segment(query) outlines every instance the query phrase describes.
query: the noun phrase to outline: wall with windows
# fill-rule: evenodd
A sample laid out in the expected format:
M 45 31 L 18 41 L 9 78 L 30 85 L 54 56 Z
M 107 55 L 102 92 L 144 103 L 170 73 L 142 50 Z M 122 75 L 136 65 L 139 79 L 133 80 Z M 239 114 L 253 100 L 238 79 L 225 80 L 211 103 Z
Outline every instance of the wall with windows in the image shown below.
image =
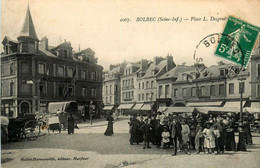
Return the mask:
M 137 93 L 137 101 L 139 102 L 143 102 L 156 101 L 156 94 L 157 96 L 156 89 L 157 85 L 156 82 L 156 78 L 146 78 L 144 79 L 140 78 L 142 79 L 137 79 L 137 89 L 136 87 Z
M 251 99 L 254 100 L 260 100 L 260 53 L 255 54 L 257 55 L 252 55 L 251 58 L 250 68 L 251 88 Z

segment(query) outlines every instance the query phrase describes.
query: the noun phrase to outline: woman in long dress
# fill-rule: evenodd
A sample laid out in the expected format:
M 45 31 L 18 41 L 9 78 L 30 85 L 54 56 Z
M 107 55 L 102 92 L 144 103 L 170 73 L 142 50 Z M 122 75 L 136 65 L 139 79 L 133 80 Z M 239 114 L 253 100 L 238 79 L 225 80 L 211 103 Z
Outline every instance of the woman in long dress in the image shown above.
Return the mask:
M 114 120 L 112 116 L 110 114 L 107 118 L 108 124 L 107 128 L 104 134 L 104 135 L 109 136 L 113 135 L 114 134 L 113 129 L 113 122 Z

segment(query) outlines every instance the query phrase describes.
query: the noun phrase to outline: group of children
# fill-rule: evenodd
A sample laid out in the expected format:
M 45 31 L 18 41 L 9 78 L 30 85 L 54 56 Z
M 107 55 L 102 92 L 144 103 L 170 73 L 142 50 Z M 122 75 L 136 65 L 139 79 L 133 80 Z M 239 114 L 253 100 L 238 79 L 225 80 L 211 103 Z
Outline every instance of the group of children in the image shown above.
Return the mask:
M 213 119 L 210 116 L 206 121 L 199 117 L 187 117 L 175 116 L 171 115 L 167 116 L 161 113 L 157 113 L 159 114 L 152 117 L 148 115 L 144 120 L 144 116 L 140 116 L 140 120 L 137 119 L 137 116 L 132 116 L 129 123 L 130 125 L 130 143 L 132 145 L 134 141 L 131 142 L 135 136 L 133 134 L 138 132 L 139 129 L 139 136 L 143 137 L 137 143 L 144 142 L 144 148 L 151 148 L 150 143 L 154 144 L 158 147 L 162 146 L 165 149 L 170 148 L 172 144 L 175 150 L 179 149 L 179 151 L 184 150 L 188 155 L 190 149 L 196 149 L 198 155 L 200 152 L 204 152 L 208 154 L 213 153 L 220 153 L 220 152 L 224 153 L 224 146 L 228 143 L 234 143 L 234 133 L 229 138 L 227 129 L 231 129 L 231 120 L 228 118 L 224 119 L 220 116 Z M 136 125 L 133 127 L 133 120 Z M 135 131 L 131 130 L 131 129 L 135 128 Z M 174 153 L 175 156 L 177 152 Z

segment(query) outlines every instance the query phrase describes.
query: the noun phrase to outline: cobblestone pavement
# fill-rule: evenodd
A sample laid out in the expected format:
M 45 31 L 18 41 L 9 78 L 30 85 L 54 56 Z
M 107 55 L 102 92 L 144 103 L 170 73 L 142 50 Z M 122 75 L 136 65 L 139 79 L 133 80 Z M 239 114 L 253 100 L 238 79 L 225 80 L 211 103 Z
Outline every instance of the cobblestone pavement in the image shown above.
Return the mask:
M 39 137 L 37 140 L 33 141 L 24 140 L 19 142 L 15 142 L 2 145 L 1 157 L 2 161 L 1 167 L 6 168 L 12 168 L 17 167 L 21 168 L 25 167 L 40 168 L 57 168 L 62 167 L 67 168 L 90 167 L 103 167 L 107 168 L 118 167 L 164 167 L 166 168 L 175 166 L 178 167 L 206 167 L 222 167 L 231 168 L 246 167 L 250 168 L 259 167 L 260 149 L 260 137 L 253 137 L 254 145 L 248 146 L 248 152 L 230 152 L 220 155 L 208 155 L 204 154 L 196 155 L 195 151 L 191 151 L 192 155 L 189 156 L 181 153 L 174 157 L 171 157 L 172 149 L 159 149 L 154 146 L 150 149 L 142 149 L 142 145 L 129 145 L 129 133 L 128 118 L 120 117 L 114 124 L 114 130 L 115 134 L 112 136 L 103 136 L 106 129 L 106 121 L 102 120 L 96 121 L 91 127 L 89 123 L 83 123 L 78 125 L 80 129 L 75 131 L 75 134 L 69 135 L 64 131 L 61 133 L 56 132 L 49 135 Z

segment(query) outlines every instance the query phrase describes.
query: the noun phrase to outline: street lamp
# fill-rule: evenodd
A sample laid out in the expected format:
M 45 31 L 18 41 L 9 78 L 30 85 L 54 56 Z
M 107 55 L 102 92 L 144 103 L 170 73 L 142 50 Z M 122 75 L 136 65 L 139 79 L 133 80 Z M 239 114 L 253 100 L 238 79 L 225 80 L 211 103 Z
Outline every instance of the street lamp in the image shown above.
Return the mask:
M 237 147 L 237 151 L 244 151 L 248 150 L 246 149 L 245 138 L 245 132 L 243 126 L 243 101 L 242 103 L 243 99 L 243 92 L 245 88 L 244 87 L 243 83 L 242 82 L 247 79 L 245 78 L 238 78 L 239 82 L 239 86 L 240 98 L 240 116 L 239 129 L 238 127 L 239 133 L 239 139 Z

